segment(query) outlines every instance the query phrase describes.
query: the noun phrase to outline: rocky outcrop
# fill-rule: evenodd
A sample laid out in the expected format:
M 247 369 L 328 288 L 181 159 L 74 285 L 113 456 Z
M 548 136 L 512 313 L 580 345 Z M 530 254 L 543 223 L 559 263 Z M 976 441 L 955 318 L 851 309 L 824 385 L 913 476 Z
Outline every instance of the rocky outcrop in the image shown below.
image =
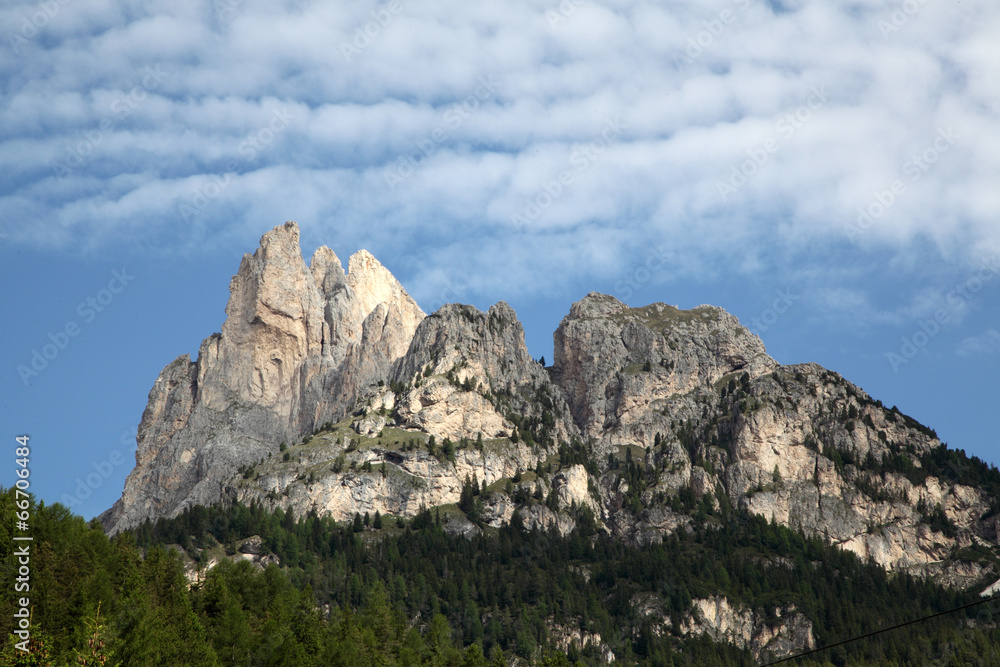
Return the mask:
M 222 480 L 239 467 L 255 462 L 278 449 L 278 442 L 296 440 L 327 420 L 339 418 L 359 394 L 389 373 L 392 363 L 404 354 L 423 313 L 392 275 L 364 250 L 351 257 L 346 275 L 332 250 L 321 246 L 307 267 L 301 255 L 298 226 L 292 221 L 265 234 L 255 254 L 244 256 L 238 274 L 232 279 L 223 332 L 211 336 L 202 343 L 196 362 L 184 355 L 167 366 L 155 383 L 138 432 L 136 466 L 127 479 L 122 498 L 100 519 L 111 533 L 140 524 L 144 519 L 175 515 L 186 506 L 208 504 L 221 500 Z
M 308 267 L 300 254 L 297 225 L 288 223 L 264 235 L 257 253 L 245 256 L 233 281 L 223 332 L 206 338 L 194 363 L 184 355 L 167 366 L 153 386 L 139 431 L 137 461 L 119 501 L 100 518 L 112 533 L 152 518 L 173 516 L 194 504 L 237 501 L 349 519 L 360 513 L 413 516 L 423 508 L 457 504 L 465 487 L 479 491 L 466 517 L 453 516 L 448 524 L 463 535 L 518 519 L 526 528 L 571 532 L 580 522 L 638 545 L 657 542 L 724 506 L 739 508 L 852 551 L 868 561 L 937 578 L 950 586 L 969 587 L 990 574 L 986 564 L 954 558 L 954 554 L 1000 545 L 997 500 L 958 470 L 923 469 L 942 449 L 933 432 L 816 364 L 781 366 L 767 354 L 761 341 L 724 310 L 706 305 L 687 310 L 660 303 L 634 309 L 607 295 L 592 293 L 573 305 L 554 334 L 555 362 L 547 369 L 530 357 L 516 313 L 503 301 L 485 311 L 453 303 L 426 317 L 393 276 L 364 250 L 350 257 L 346 273 L 332 249 L 318 248 Z
M 877 402 L 838 375 L 813 364 L 782 367 L 767 355 L 761 342 L 724 311 L 705 305 L 685 312 L 661 303 L 633 309 L 606 295 L 592 293 L 573 306 L 556 331 L 554 377 L 563 390 L 578 428 L 591 439 L 599 462 L 628 452 L 654 478 L 637 505 L 619 470 L 610 469 L 599 477 L 603 517 L 611 532 L 640 544 L 658 541 L 689 522 L 689 515 L 664 507 L 662 499 L 688 489 L 694 497 L 726 495 L 729 503 L 852 551 L 887 568 L 927 574 L 964 587 L 974 584 L 985 574 L 978 566 L 940 567 L 957 548 L 1000 545 L 994 523 L 980 519 L 990 511 L 991 497 L 957 478 L 919 474 L 920 459 L 941 445 L 930 430 Z M 935 529 L 930 523 L 940 507 Z M 952 529 L 943 530 L 941 515 Z
M 589 507 L 595 515 L 600 516 L 601 510 L 591 492 L 591 479 L 584 466 L 576 463 L 563 469 L 552 478 L 552 490 L 557 496 L 558 500 L 556 504 L 559 507 Z
M 407 355 L 398 362 L 393 373 L 395 381 L 404 386 L 398 401 L 397 415 L 401 425 L 452 438 L 498 437 L 510 437 L 518 426 L 513 422 L 535 419 L 544 422 L 546 442 L 565 442 L 578 433 L 561 393 L 538 362 L 531 357 L 525 344 L 523 327 L 508 304 L 500 302 L 484 313 L 469 305 L 449 304 L 422 321 L 413 338 Z
M 554 334 L 555 352 L 554 375 L 566 394 L 573 415 L 581 431 L 587 436 L 601 437 L 612 431 L 633 436 L 638 435 L 652 413 L 661 411 L 665 401 L 712 385 L 728 373 L 744 371 L 755 377 L 776 367 L 777 363 L 767 355 L 760 339 L 741 326 L 736 318 L 719 308 L 703 306 L 687 311 L 661 303 L 639 308 L 630 308 L 612 297 L 592 292 L 572 306 Z
M 780 368 L 726 395 L 721 404 L 718 418 L 730 441 L 727 453 L 705 451 L 719 484 L 724 486 L 731 500 L 758 515 L 824 539 L 888 568 L 933 573 L 935 564 L 947 558 L 953 550 L 979 544 L 997 544 L 995 535 L 979 520 L 990 510 L 990 500 L 984 492 L 951 479 L 921 472 L 921 459 L 942 445 L 932 433 L 897 412 L 885 408 L 855 386 L 814 364 Z M 952 530 L 931 527 L 929 520 L 938 507 Z
M 225 496 L 246 503 L 257 501 L 266 506 L 327 513 L 339 520 L 367 512 L 413 517 L 422 508 L 458 502 L 463 485 L 470 479 L 485 487 L 534 469 L 557 451 L 557 444 L 577 437 L 578 432 L 561 392 L 525 347 L 523 328 L 510 306 L 500 302 L 484 313 L 470 306 L 450 304 L 423 320 L 414 333 L 407 353 L 398 359 L 385 382 L 356 398 L 351 416 L 288 451 L 289 459 L 261 461 L 254 469 L 252 480 L 238 473 L 225 481 Z M 588 503 L 596 516 L 601 510 L 589 495 L 588 474 L 578 465 L 560 473 L 552 484 L 539 482 L 547 496 L 553 488 L 567 509 Z M 525 510 L 527 526 L 552 527 L 566 534 L 576 525 L 573 517 L 543 507 Z M 509 520 L 515 506 L 502 493 L 486 493 L 481 499 L 485 521 L 498 525 Z
M 811 621 L 803 614 L 795 611 L 793 606 L 786 609 L 776 608 L 774 612 L 777 622 L 767 623 L 759 615 L 740 605 L 733 605 L 724 597 L 716 596 L 708 599 L 696 599 L 693 603 L 693 613 L 681 627 L 684 634 L 706 634 L 715 641 L 722 641 L 733 644 L 740 648 L 749 648 L 756 658 L 777 659 L 815 648 L 815 640 Z
M 648 619 L 650 631 L 658 636 L 676 634 L 687 637 L 706 635 L 716 642 L 724 642 L 751 651 L 757 660 L 774 660 L 812 649 L 816 645 L 812 622 L 793 605 L 769 608 L 770 614 L 764 614 L 720 596 L 693 599 L 689 610 L 680 615 L 668 613 L 663 599 L 657 594 L 646 592 L 632 596 L 632 607 L 640 617 Z
M 280 566 L 281 562 L 277 556 L 265 550 L 261 538 L 255 535 L 244 540 L 239 544 L 236 552 L 228 555 L 219 543 L 207 551 L 203 549 L 196 549 L 190 554 L 179 545 L 171 545 L 171 548 L 179 554 L 184 567 L 184 574 L 189 587 L 201 586 L 205 585 L 208 573 L 225 560 L 234 563 L 246 562 L 257 571 L 263 571 L 270 565 Z
M 600 633 L 587 631 L 580 628 L 581 623 L 570 625 L 558 623 L 553 619 L 549 619 L 546 624 L 552 644 L 559 650 L 567 652 L 573 648 L 580 650 L 592 646 L 607 664 L 615 662 L 615 655 L 602 639 Z
M 425 434 L 394 429 L 380 438 L 352 438 L 344 434 L 350 429 L 345 421 L 334 432 L 322 434 L 287 450 L 288 458 L 278 455 L 258 464 L 243 474 L 233 474 L 225 481 L 226 497 L 247 504 L 257 502 L 269 509 L 280 507 L 300 515 L 312 510 L 321 515 L 328 514 L 335 520 L 347 520 L 358 514 L 414 516 L 422 509 L 458 502 L 465 481 L 475 479 L 485 487 L 503 479 L 513 478 L 520 469 L 537 465 L 538 455 L 524 445 L 497 447 L 495 443 L 487 442 L 480 451 L 471 443 L 457 447 L 449 458 L 437 445 L 433 453 L 427 450 L 428 440 Z

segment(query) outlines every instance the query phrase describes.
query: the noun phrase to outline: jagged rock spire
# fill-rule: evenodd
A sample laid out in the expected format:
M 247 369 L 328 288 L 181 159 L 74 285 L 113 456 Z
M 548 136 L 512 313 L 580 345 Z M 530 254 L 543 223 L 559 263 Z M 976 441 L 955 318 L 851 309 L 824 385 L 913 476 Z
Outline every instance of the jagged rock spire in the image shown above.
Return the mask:
M 301 254 L 298 224 L 286 222 L 263 235 L 256 253 L 244 255 L 238 272 L 231 281 L 227 315 L 221 334 L 214 334 L 203 342 L 196 362 L 184 355 L 167 366 L 154 385 L 138 431 L 137 465 L 127 479 L 122 499 L 100 518 L 112 532 L 136 525 L 147 517 L 172 516 L 189 504 L 220 501 L 221 480 L 237 466 L 260 460 L 282 440 L 295 441 L 320 423 L 340 415 L 371 382 L 387 377 L 392 363 L 404 354 L 424 313 L 387 269 L 364 249 L 351 256 L 347 275 L 334 252 L 325 246 L 317 249 L 308 268 Z

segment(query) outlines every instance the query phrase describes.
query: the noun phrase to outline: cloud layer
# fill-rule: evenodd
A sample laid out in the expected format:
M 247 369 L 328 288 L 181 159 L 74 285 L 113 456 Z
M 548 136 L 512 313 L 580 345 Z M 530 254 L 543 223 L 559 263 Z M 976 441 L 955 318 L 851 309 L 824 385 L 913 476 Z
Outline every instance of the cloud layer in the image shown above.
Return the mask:
M 749 274 L 789 270 L 787 258 L 836 247 L 840 260 L 818 269 L 832 305 L 866 299 L 841 275 L 879 250 L 912 257 L 932 255 L 958 267 L 1000 251 L 1000 49 L 1000 7 L 987 2 L 853 2 L 722 0 L 710 3 L 576 0 L 483 2 L 323 2 L 244 0 L 150 2 L 57 0 L 47 3 L 7 3 L 0 13 L 4 34 L 0 112 L 0 216 L 10 241 L 41 247 L 86 251 L 114 244 L 187 252 L 295 218 L 316 243 L 336 240 L 344 253 L 366 244 L 401 257 L 418 247 L 421 259 L 410 259 L 416 291 L 432 295 L 460 278 L 472 289 L 532 293 L 586 276 L 626 274 L 645 248 L 670 244 L 673 276 L 725 270 Z M 426 269 L 444 263 L 457 267 L 450 275 Z M 922 270 L 899 259 L 903 274 Z

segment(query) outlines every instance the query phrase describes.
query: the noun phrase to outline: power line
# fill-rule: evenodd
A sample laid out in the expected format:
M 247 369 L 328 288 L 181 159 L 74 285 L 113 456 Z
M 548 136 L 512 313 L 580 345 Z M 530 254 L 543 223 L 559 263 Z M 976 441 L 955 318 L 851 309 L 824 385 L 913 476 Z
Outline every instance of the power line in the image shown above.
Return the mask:
M 949 610 L 940 612 L 930 615 L 871 632 L 798 654 L 760 665 L 759 667 L 768 667 L 803 657 L 874 636 L 904 627 L 963 610 L 1000 599 L 1000 595 L 971 603 Z

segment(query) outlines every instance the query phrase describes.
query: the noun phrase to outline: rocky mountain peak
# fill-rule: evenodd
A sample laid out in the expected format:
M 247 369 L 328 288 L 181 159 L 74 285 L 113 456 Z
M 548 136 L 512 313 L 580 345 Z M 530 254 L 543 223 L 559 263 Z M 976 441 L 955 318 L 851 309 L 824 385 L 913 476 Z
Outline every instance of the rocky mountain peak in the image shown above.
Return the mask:
M 280 413 L 289 414 L 294 397 L 294 374 L 306 357 L 320 353 L 324 331 L 323 299 L 301 255 L 298 226 L 291 221 L 262 236 L 259 249 L 252 255 L 244 255 L 239 271 L 230 284 L 231 296 L 226 308 L 227 320 L 223 323 L 219 356 L 213 360 L 218 365 L 217 372 L 209 376 L 232 391 L 233 396 L 219 396 L 224 400 L 236 399 L 260 405 L 274 406 Z
M 952 555 L 1000 545 L 1000 477 L 979 466 L 966 475 L 930 429 L 877 401 L 840 376 L 814 364 L 782 366 L 768 355 L 762 341 L 722 308 L 704 305 L 686 310 L 660 302 L 633 308 L 608 295 L 592 292 L 572 305 L 554 333 L 554 365 L 545 369 L 526 348 L 523 326 L 508 303 L 499 302 L 484 312 L 470 305 L 448 304 L 427 317 L 392 274 L 364 249 L 350 256 L 346 273 L 334 251 L 318 248 L 307 267 L 300 254 L 298 226 L 288 223 L 265 234 L 256 253 L 245 256 L 233 281 L 223 332 L 206 338 L 194 363 L 186 355 L 167 365 L 154 384 L 138 433 L 137 463 L 118 502 L 101 519 L 112 532 L 135 526 L 146 518 L 169 517 L 194 504 L 234 501 L 348 518 L 367 512 L 412 516 L 425 507 L 457 504 L 473 479 L 482 496 L 456 519 L 452 529 L 466 534 L 510 521 L 516 510 L 524 526 L 569 532 L 581 519 L 634 544 L 660 540 L 712 509 L 736 508 L 826 540 L 890 569 L 905 568 L 967 587 L 987 572 L 982 562 L 957 562 Z
M 222 331 L 204 340 L 196 362 L 184 355 L 166 367 L 154 386 L 138 432 L 137 464 L 127 480 L 122 499 L 101 518 L 113 532 L 133 526 L 146 518 L 174 515 L 188 505 L 213 503 L 221 499 L 222 481 L 234 469 L 272 453 L 281 441 L 296 440 L 322 423 L 341 416 L 372 383 L 387 376 L 393 363 L 405 353 L 423 313 L 395 278 L 365 250 L 349 258 L 349 273 L 345 274 L 337 255 L 327 247 L 318 248 L 307 267 L 301 253 L 299 228 L 295 222 L 286 222 L 263 235 L 256 253 L 245 255 L 232 282 Z
M 516 429 L 509 416 L 516 412 L 519 416 L 538 415 L 540 409 L 529 400 L 542 390 L 555 396 L 559 393 L 540 364 L 531 357 L 525 343 L 523 327 L 512 308 L 505 302 L 498 302 L 485 313 L 472 306 L 459 304 L 447 304 L 421 322 L 413 338 L 407 355 L 400 360 L 393 372 L 393 380 L 405 387 L 398 400 L 397 422 L 407 427 L 413 427 L 438 436 L 475 439 L 481 431 L 486 437 L 508 437 Z M 569 420 L 552 421 L 553 435 L 565 439 L 576 430 Z M 561 413 L 569 415 L 563 400 L 558 397 Z
M 310 262 L 310 270 L 316 285 L 324 295 L 331 294 L 338 286 L 345 284 L 346 276 L 340 260 L 333 250 L 324 245 L 316 249 Z
M 411 343 L 410 353 L 406 356 L 398 372 L 407 377 L 429 364 L 435 370 L 444 371 L 454 366 L 467 367 L 470 363 L 478 365 L 483 376 L 498 377 L 506 374 L 508 366 L 528 375 L 537 370 L 531 366 L 533 361 L 526 347 L 523 327 L 513 310 L 506 302 L 498 302 L 485 313 L 470 305 L 458 304 L 446 304 L 422 322 Z
M 398 281 L 379 261 L 366 250 L 361 249 L 351 256 L 348 263 L 348 283 L 354 291 L 362 312 L 370 312 L 380 303 L 388 304 L 403 301 L 400 306 L 413 312 L 423 314 Z
M 363 273 L 378 274 L 391 278 L 391 275 L 371 253 L 364 249 L 360 249 L 349 258 L 349 273 L 353 273 L 359 275 Z
M 597 437 L 607 429 L 639 417 L 656 402 L 712 384 L 728 373 L 745 369 L 753 378 L 776 367 L 777 363 L 767 355 L 763 343 L 723 309 L 709 306 L 684 310 L 660 302 L 633 309 L 611 296 L 592 292 L 573 305 L 554 334 L 554 376 L 565 391 L 576 422 L 584 433 Z
M 622 314 L 628 311 L 628 306 L 612 296 L 593 291 L 587 294 L 584 298 L 572 304 L 566 319 L 583 319 L 603 317 Z
M 297 254 L 301 260 L 300 243 L 300 230 L 296 221 L 288 221 L 282 225 L 276 226 L 262 236 L 259 242 L 259 249 L 255 254 L 259 254 L 265 257 L 269 255 L 280 255 L 291 259 Z

